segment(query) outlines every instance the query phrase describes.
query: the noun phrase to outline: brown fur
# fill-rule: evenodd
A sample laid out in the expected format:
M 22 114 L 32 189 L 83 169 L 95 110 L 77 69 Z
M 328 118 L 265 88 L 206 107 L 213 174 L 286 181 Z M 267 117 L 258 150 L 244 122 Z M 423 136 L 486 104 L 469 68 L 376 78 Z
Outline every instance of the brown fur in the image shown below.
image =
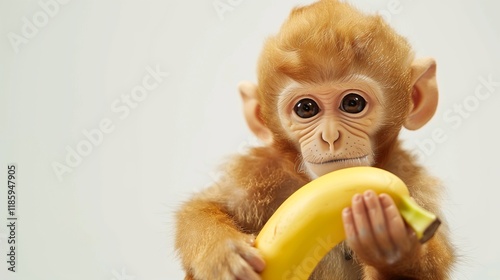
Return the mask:
M 260 116 L 273 135 L 273 144 L 265 147 L 253 148 L 247 154 L 236 156 L 223 166 L 224 176 L 211 187 L 197 194 L 177 211 L 176 247 L 187 275 L 185 279 L 233 279 L 225 270 L 230 263 L 240 270 L 234 251 L 243 252 L 250 247 L 247 240 L 258 233 L 280 204 L 291 194 L 310 180 L 308 176 L 300 171 L 301 155 L 294 144 L 285 136 L 276 112 L 278 93 L 292 80 L 312 84 L 325 81 L 334 81 L 345 75 L 359 73 L 367 75 L 379 82 L 384 89 L 388 106 L 383 108 L 387 116 L 374 140 L 375 165 L 397 174 L 409 187 L 412 196 L 419 204 L 440 215 L 440 184 L 417 164 L 411 155 L 401 149 L 397 135 L 410 109 L 412 88 L 410 63 L 414 59 L 409 43 L 391 29 L 377 16 L 366 16 L 346 4 L 335 1 L 323 0 L 314 4 L 293 10 L 288 21 L 283 26 L 280 33 L 267 41 L 259 63 L 259 80 L 258 97 L 261 107 Z M 424 245 L 413 258 L 403 260 L 394 266 L 385 269 L 373 268 L 347 256 L 351 251 L 343 243 L 331 251 L 318 265 L 310 279 L 448 279 L 454 259 L 453 250 L 447 238 L 447 228 L 443 226 L 434 238 Z

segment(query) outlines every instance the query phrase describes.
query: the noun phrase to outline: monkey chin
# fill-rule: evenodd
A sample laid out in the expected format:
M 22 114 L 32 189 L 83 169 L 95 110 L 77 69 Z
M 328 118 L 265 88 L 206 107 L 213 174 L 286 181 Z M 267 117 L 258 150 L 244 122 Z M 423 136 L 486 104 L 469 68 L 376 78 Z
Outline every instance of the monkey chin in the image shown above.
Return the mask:
M 336 159 L 324 162 L 318 163 L 308 162 L 304 162 L 307 172 L 311 178 L 311 179 L 315 179 L 321 176 L 334 171 L 345 168 L 359 166 L 371 166 L 374 160 L 368 155 L 359 157 L 344 159 Z

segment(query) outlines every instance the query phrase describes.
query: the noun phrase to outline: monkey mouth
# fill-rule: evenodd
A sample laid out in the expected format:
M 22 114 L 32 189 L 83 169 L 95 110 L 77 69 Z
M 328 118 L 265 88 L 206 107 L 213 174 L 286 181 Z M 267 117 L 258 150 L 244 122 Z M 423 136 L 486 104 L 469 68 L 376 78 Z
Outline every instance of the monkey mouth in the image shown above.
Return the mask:
M 331 159 L 331 158 L 327 160 L 316 162 L 307 161 L 306 164 L 307 172 L 311 177 L 313 179 L 333 171 L 338 170 L 344 168 L 358 166 L 372 166 L 372 161 L 371 157 L 367 154 L 362 156 L 349 158 L 337 158 Z
M 309 162 L 309 163 L 317 165 L 321 165 L 333 163 L 343 164 L 356 163 L 360 164 L 365 163 L 367 162 L 368 156 L 369 155 L 363 155 L 363 156 L 351 158 L 332 159 L 327 161 L 315 162 Z

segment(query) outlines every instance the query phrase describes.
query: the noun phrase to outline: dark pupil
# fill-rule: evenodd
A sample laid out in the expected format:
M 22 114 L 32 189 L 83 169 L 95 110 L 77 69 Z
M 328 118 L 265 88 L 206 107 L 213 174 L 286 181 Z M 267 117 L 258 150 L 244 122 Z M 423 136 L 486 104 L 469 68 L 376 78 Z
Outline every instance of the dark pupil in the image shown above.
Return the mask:
M 365 108 L 366 104 L 366 102 L 364 98 L 357 94 L 352 93 L 345 96 L 342 102 L 341 109 L 346 112 L 349 113 L 354 113 L 352 114 L 360 113 Z
M 311 99 L 303 99 L 298 102 L 295 106 L 294 110 L 297 115 L 302 118 L 309 118 L 315 116 L 319 111 L 319 107 L 316 103 L 316 102 Z

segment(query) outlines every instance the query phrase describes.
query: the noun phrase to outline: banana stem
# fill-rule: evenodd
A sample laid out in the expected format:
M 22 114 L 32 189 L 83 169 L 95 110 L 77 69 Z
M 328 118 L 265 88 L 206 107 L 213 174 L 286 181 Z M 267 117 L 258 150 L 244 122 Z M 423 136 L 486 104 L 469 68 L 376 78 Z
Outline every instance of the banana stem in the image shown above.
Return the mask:
M 414 201 L 409 197 L 401 197 L 401 203 L 399 207 L 400 212 L 403 218 L 408 224 L 416 233 L 418 239 L 422 244 L 429 240 L 435 233 L 441 223 L 441 222 L 437 216 L 421 207 Z

